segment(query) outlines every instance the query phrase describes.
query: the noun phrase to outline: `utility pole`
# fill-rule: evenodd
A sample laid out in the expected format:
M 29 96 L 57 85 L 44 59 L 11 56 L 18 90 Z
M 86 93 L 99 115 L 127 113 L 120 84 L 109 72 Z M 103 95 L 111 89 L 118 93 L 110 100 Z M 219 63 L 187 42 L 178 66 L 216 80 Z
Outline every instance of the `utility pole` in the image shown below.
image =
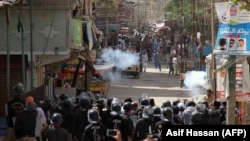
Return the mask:
M 234 125 L 235 123 L 235 105 L 236 107 L 235 102 L 236 102 L 235 97 L 235 84 L 236 80 L 235 82 L 236 73 L 235 75 L 236 71 L 236 64 L 233 65 L 233 66 L 228 69 L 228 74 L 227 74 L 229 78 L 229 96 L 227 98 L 227 102 L 226 121 L 227 125 Z M 236 55 L 229 55 L 229 57 L 228 61 L 235 61 L 236 57 Z
M 7 26 L 6 30 L 7 38 L 6 42 L 7 46 L 6 55 L 7 53 L 6 58 L 6 87 L 7 89 L 6 88 L 7 93 L 6 91 L 7 97 L 7 101 L 10 97 L 10 56 L 9 41 L 9 17 L 10 19 L 9 15 L 10 11 L 9 12 L 10 8 L 9 5 L 7 5 L 5 6 L 6 18 L 6 28 Z
M 211 36 L 212 43 L 211 41 L 212 53 L 211 51 L 212 55 L 212 61 L 211 59 L 212 63 L 211 62 L 212 67 L 211 65 L 212 70 L 210 70 L 212 78 L 211 79 L 212 86 L 213 92 L 214 97 L 216 97 L 216 81 L 215 76 L 216 78 L 216 73 L 213 71 L 216 69 L 215 56 L 213 52 L 215 41 L 214 43 L 215 39 L 215 35 L 214 22 L 214 0 L 210 0 L 211 12 L 210 11 L 211 15 L 210 13 L 211 19 L 211 24 L 212 38 Z
M 191 54 L 191 58 L 195 57 L 194 56 L 194 50 L 193 47 L 194 49 L 195 37 L 196 37 L 195 34 L 195 28 L 196 24 L 195 19 L 195 14 L 196 4 L 196 0 L 192 0 L 192 38 L 191 51 L 190 50 Z
M 31 60 L 30 61 L 31 63 L 30 64 L 31 78 L 31 91 L 34 87 L 33 86 L 33 74 L 34 76 L 33 71 L 33 67 L 34 69 L 33 64 L 33 25 L 32 12 L 33 4 L 33 0 L 30 0 L 30 56 Z
M 181 0 L 181 19 L 180 17 L 181 21 L 181 32 L 180 36 L 181 42 L 181 46 L 180 44 L 181 50 L 180 48 L 181 52 L 181 58 L 183 58 L 184 51 L 183 40 L 184 25 L 184 19 L 185 21 L 183 10 L 183 0 Z
M 24 91 L 26 91 L 26 82 L 25 67 L 26 66 L 25 63 L 24 46 L 24 36 L 23 21 L 23 0 L 21 2 L 21 8 L 19 20 L 20 23 L 18 23 L 22 25 L 20 25 L 21 39 L 21 44 L 22 60 L 22 82 L 24 86 Z

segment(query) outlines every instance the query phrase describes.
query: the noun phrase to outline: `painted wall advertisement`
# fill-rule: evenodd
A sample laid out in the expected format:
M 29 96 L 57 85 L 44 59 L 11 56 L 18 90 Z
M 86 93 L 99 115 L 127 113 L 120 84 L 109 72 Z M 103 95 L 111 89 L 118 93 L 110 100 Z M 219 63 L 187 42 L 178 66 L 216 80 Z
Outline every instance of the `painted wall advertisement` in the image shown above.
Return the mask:
M 240 2 L 238 6 L 228 2 L 224 2 L 222 3 L 216 3 L 215 6 L 217 14 L 219 21 L 219 26 L 216 40 L 215 42 L 214 51 L 213 51 L 216 56 L 216 63 L 217 69 L 223 65 L 224 63 L 228 63 L 228 55 L 235 55 L 239 58 L 243 58 L 236 63 L 236 74 L 235 89 L 236 101 L 250 101 L 250 91 L 249 62 L 246 56 L 250 56 L 250 12 L 245 10 L 239 10 Z M 227 67 L 224 70 L 217 72 L 216 84 L 216 96 L 217 100 L 221 101 L 225 101 L 227 96 L 229 92 L 229 87 Z

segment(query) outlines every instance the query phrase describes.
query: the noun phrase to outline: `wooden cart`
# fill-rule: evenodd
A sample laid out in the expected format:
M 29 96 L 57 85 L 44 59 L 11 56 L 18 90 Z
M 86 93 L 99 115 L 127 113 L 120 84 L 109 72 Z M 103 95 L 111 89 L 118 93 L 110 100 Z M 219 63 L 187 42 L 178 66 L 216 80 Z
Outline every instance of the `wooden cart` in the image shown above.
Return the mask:
M 140 65 L 134 65 L 132 66 L 122 70 L 121 73 L 121 77 L 123 78 L 125 76 L 133 76 L 135 78 L 139 79 L 140 77 Z

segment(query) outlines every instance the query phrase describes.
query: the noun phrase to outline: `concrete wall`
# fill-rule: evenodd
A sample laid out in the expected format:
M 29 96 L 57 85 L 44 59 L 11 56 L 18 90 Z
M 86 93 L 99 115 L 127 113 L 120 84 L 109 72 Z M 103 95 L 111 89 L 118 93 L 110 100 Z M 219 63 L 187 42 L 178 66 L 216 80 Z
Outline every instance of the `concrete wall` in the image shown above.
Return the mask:
M 58 11 L 55 9 L 53 10 L 33 10 L 33 26 L 34 24 L 33 33 L 33 46 L 34 54 L 41 54 L 45 49 L 47 54 L 54 54 L 54 49 L 56 46 L 60 49 L 58 51 L 61 53 L 68 51 L 69 45 L 70 36 L 69 38 L 70 31 L 70 27 L 71 28 L 69 19 L 71 16 L 69 11 Z M 9 39 L 9 47 L 11 54 L 20 54 L 21 50 L 21 34 L 17 30 L 19 10 L 11 10 L 10 13 Z M 6 23 L 5 12 L 0 10 L 0 49 L 0 54 L 6 54 L 7 42 L 7 30 Z M 30 22 L 29 13 L 28 9 L 23 11 L 23 16 L 24 38 L 24 49 L 26 53 L 30 53 Z

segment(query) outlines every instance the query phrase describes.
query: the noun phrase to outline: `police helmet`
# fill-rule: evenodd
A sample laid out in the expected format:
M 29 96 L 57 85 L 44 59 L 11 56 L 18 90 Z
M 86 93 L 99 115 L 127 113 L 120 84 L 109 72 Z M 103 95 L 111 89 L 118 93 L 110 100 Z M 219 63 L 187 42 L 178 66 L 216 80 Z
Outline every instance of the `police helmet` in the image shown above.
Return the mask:
M 61 101 L 63 101 L 69 98 L 69 96 L 67 94 L 63 93 L 62 93 L 59 98 L 60 98 Z
M 47 97 L 48 98 L 45 98 L 42 104 L 44 107 L 45 108 L 48 110 L 52 109 L 53 107 L 52 100 L 51 99 Z
M 83 109 L 91 107 L 90 106 L 90 100 L 89 99 L 85 97 L 81 97 L 79 103 L 80 103 L 80 107 L 83 108 Z
M 121 101 L 116 97 L 115 97 L 112 99 L 111 106 L 114 104 L 119 105 L 121 105 Z
M 23 94 L 24 91 L 24 87 L 22 83 L 21 82 L 17 84 L 13 87 L 13 90 L 12 88 L 13 94 L 14 96 L 18 96 L 22 94 Z
M 197 111 L 195 111 L 191 113 L 191 115 L 190 119 L 191 123 L 189 123 L 193 125 L 200 124 L 201 123 L 202 117 L 201 113 Z
M 173 118 L 173 111 L 171 107 L 164 107 L 162 111 L 163 117 L 163 121 L 170 122 Z
M 89 109 L 88 112 L 88 119 L 89 123 L 96 124 L 94 123 L 99 123 L 100 119 L 98 111 L 94 109 Z
M 167 101 L 163 102 L 161 107 L 163 108 L 167 107 L 171 107 L 172 106 L 170 101 Z
M 159 108 L 161 107 L 155 106 L 153 108 L 153 116 L 158 117 L 160 117 L 162 113 L 161 109 Z
M 140 103 L 142 106 L 146 106 L 150 105 L 150 103 L 148 99 L 144 98 L 142 99 L 141 99 Z
M 179 108 L 178 106 L 172 106 L 173 114 L 175 115 L 179 114 L 180 109 Z
M 55 113 L 52 115 L 51 122 L 51 123 L 62 124 L 63 122 L 63 118 L 61 114 L 59 113 Z
M 113 99 L 113 97 L 109 97 L 107 100 L 107 107 L 110 108 L 111 108 L 111 104 Z
M 121 110 L 121 105 L 117 104 L 112 104 L 111 106 L 111 110 L 110 114 L 113 116 L 118 116 L 120 114 Z
M 70 101 L 71 100 L 67 100 L 67 99 L 63 101 L 62 100 L 61 105 L 63 109 L 67 109 L 71 108 L 71 104 L 72 105 Z
M 125 102 L 123 106 L 124 111 L 127 111 L 132 110 L 132 103 L 130 102 Z
M 150 119 L 151 120 L 152 119 L 154 114 L 154 110 L 153 110 L 152 106 L 148 105 L 149 106 L 145 106 L 145 109 L 144 107 L 142 117 L 145 119 Z
M 103 98 L 99 98 L 98 100 L 97 98 L 96 105 L 97 106 L 103 108 L 107 107 L 106 106 L 106 100 Z
M 173 106 L 177 106 L 178 104 L 179 102 L 180 104 L 180 100 L 178 99 L 176 100 L 174 100 L 172 104 Z

